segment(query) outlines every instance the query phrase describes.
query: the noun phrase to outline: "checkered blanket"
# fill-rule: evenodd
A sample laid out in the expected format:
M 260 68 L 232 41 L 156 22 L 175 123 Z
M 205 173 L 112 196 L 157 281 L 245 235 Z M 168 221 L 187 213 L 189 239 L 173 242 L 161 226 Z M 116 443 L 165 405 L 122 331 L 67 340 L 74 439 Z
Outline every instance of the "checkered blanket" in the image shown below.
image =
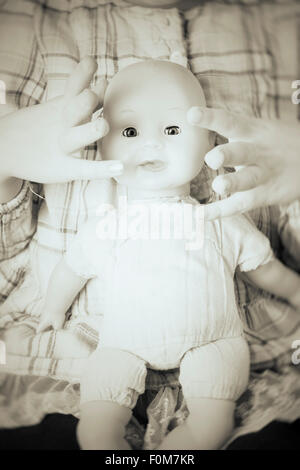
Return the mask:
M 149 58 L 168 60 L 176 53 L 186 60 L 204 88 L 208 106 L 221 107 L 250 115 L 294 121 L 298 119 L 300 108 L 291 102 L 292 82 L 300 78 L 300 52 L 299 39 L 300 7 L 297 1 L 259 2 L 255 0 L 204 2 L 184 13 L 175 9 L 163 10 L 131 6 L 122 0 L 64 0 L 2 1 L 0 5 L 0 79 L 5 83 L 7 103 L 16 108 L 32 105 L 61 94 L 67 77 L 77 62 L 86 55 L 95 56 L 98 66 L 94 79 L 95 83 L 102 77 L 110 78 L 120 69 L 131 63 Z M 1 366 L 0 424 L 7 427 L 38 422 L 47 412 L 78 413 L 79 377 L 87 357 L 101 339 L 102 312 L 98 309 L 98 292 L 91 281 L 74 302 L 64 331 L 36 335 L 35 331 L 50 273 L 62 253 L 66 250 L 80 226 L 96 209 L 99 202 L 108 200 L 112 188 L 108 182 L 78 182 L 34 188 L 45 195 L 45 202 L 33 197 L 26 182 L 21 192 L 11 203 L 0 205 L 0 326 L 3 338 L 8 330 L 14 337 L 15 350 L 8 353 L 6 364 Z M 289 366 L 292 342 L 300 337 L 300 320 L 289 306 L 273 296 L 248 285 L 236 277 L 236 296 L 251 350 L 252 369 L 258 371 L 268 367 L 264 372 L 253 372 L 248 391 L 241 400 L 237 409 L 237 426 L 234 436 L 258 429 L 273 419 L 295 419 L 299 414 L 299 397 L 300 383 L 297 368 Z M 145 431 L 133 420 L 128 429 L 128 439 L 138 448 L 143 437 L 149 449 L 155 447 L 166 431 L 186 418 L 186 410 L 175 370 L 167 373 L 149 373 L 146 392 L 137 406 L 148 409 L 148 426 Z M 295 269 L 299 269 L 299 205 L 297 200 L 291 207 L 274 207 L 254 211 L 251 215 L 255 224 L 270 238 L 273 250 Z M 202 202 L 211 197 L 210 184 L 215 173 L 206 168 L 192 183 L 192 194 Z M 82 158 L 94 160 L 99 158 L 94 144 L 83 150 Z

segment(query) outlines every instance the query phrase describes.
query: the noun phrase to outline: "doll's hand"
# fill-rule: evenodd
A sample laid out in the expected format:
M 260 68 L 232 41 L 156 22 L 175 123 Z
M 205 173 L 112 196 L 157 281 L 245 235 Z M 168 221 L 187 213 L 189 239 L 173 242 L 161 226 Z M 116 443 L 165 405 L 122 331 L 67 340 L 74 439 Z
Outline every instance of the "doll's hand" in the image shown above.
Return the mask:
M 40 323 L 37 329 L 37 333 L 40 333 L 45 331 L 49 329 L 52 329 L 57 330 L 62 329 L 65 321 L 65 314 L 61 314 L 61 312 L 54 313 L 45 312 L 41 317 Z

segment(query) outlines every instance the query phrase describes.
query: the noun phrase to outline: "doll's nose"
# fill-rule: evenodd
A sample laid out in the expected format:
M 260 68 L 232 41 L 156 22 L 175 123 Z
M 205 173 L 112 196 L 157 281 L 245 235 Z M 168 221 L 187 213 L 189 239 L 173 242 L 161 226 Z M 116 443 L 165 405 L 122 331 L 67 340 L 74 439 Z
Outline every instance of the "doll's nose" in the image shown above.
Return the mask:
M 158 150 L 162 148 L 162 144 L 157 140 L 149 140 L 144 143 L 144 147 L 145 149 L 154 150 Z

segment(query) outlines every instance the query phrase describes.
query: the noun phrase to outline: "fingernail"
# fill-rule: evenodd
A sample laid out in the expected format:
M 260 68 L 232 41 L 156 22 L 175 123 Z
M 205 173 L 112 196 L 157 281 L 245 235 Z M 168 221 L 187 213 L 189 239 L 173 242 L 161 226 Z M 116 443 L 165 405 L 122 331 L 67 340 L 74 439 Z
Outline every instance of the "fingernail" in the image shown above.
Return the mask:
M 190 108 L 187 114 L 187 118 L 190 123 L 193 124 L 197 124 L 201 121 L 203 114 L 202 110 L 198 107 L 193 107 L 191 108 Z
M 109 131 L 109 126 L 106 120 L 102 118 L 96 120 L 94 126 L 95 124 L 95 129 L 97 133 L 100 133 L 102 137 L 106 135 Z
M 206 155 L 204 159 L 208 166 L 214 170 L 216 170 L 220 168 L 223 164 L 224 160 L 224 155 L 222 151 L 215 149 L 213 151 Z
M 219 194 L 223 194 L 222 195 L 226 194 L 230 192 L 230 186 L 231 186 L 230 182 L 226 179 L 222 177 L 218 177 L 213 181 L 212 186 L 213 190 Z

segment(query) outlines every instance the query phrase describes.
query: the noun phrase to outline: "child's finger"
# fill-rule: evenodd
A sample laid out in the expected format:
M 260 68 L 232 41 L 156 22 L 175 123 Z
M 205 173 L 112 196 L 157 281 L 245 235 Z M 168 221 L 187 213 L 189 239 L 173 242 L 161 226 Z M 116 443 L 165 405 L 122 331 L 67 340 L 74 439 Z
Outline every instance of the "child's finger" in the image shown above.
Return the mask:
M 67 103 L 63 111 L 63 120 L 66 127 L 71 127 L 88 122 L 91 118 L 92 114 L 97 108 L 101 108 L 103 104 L 104 96 L 107 85 L 106 79 L 100 79 L 98 83 L 89 89 L 90 88 L 85 88 L 80 94 L 70 99 Z
M 103 137 L 108 133 L 109 129 L 109 125 L 105 120 L 101 118 L 89 123 L 69 129 L 65 135 L 61 137 L 61 146 L 63 151 L 69 154 L 78 150 L 84 147 L 93 143 Z
M 84 180 L 97 179 L 110 178 L 114 177 L 119 176 L 123 173 L 124 169 L 123 163 L 120 161 L 94 161 L 75 159 L 77 158 L 68 157 L 67 163 L 63 168 L 63 173 L 60 174 L 67 180 L 77 180 L 79 179 Z
M 96 84 L 90 86 L 93 93 L 97 96 L 99 100 L 99 104 L 101 105 L 103 104 L 105 92 L 108 84 L 108 82 L 105 78 L 101 78 Z
M 248 142 L 252 137 L 254 138 L 260 130 L 260 121 L 256 118 L 248 117 L 243 115 L 230 112 L 226 110 L 195 106 L 190 108 L 187 115 L 187 119 L 190 124 L 193 125 L 212 130 L 228 138 L 242 140 L 245 138 Z
M 66 127 L 72 127 L 80 124 L 84 122 L 89 119 L 99 103 L 99 99 L 96 94 L 91 91 L 91 90 L 86 88 L 77 96 L 71 99 L 68 103 L 63 111 L 63 117 L 64 123 Z
M 233 173 L 229 173 L 225 175 L 220 175 L 215 178 L 212 184 L 213 190 L 219 194 L 224 194 L 233 193 L 241 191 L 245 191 L 256 187 L 262 184 L 266 180 L 266 175 L 263 169 L 257 166 L 247 166 L 238 171 Z
M 221 145 L 219 145 L 208 152 L 205 156 L 205 161 L 207 165 L 211 168 L 215 170 L 221 167 L 234 167 L 244 165 L 254 165 L 261 160 L 259 158 L 262 153 L 256 145 L 251 143 L 241 142 L 232 142 Z
M 77 64 L 72 72 L 69 77 L 67 81 L 65 89 L 64 98 L 67 102 L 71 98 L 78 95 L 80 92 L 89 86 L 91 81 L 94 74 L 97 69 L 97 65 L 95 60 L 91 56 L 87 56 Z
M 205 220 L 211 220 L 222 217 L 229 217 L 234 215 L 243 213 L 256 208 L 260 206 L 264 205 L 266 198 L 266 189 L 262 186 L 249 190 L 235 193 L 227 198 L 207 205 L 205 207 Z

